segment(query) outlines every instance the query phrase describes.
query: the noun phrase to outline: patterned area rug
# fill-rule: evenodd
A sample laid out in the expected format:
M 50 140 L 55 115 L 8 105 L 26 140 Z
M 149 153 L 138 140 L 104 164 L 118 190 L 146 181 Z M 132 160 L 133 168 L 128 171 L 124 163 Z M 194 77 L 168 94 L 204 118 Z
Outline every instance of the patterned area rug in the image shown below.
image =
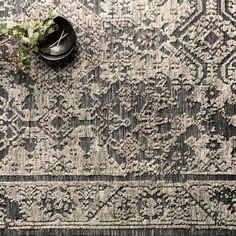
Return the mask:
M 38 58 L 34 58 L 28 76 L 17 75 L 9 64 L 0 64 L 0 225 L 3 235 L 103 235 L 187 235 L 191 229 L 191 235 L 219 235 L 235 235 L 236 223 L 236 55 L 236 0 L 45 0 L 0 0 L 0 20 L 35 18 L 46 15 L 49 7 L 55 8 L 63 15 L 69 18 L 74 25 L 78 36 L 78 52 L 74 60 L 62 68 L 52 68 Z

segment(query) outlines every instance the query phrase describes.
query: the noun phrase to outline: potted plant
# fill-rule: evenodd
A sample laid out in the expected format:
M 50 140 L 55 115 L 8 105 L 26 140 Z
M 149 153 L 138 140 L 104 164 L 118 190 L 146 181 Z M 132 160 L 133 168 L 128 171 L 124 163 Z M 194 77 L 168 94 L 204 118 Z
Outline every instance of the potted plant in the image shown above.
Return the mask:
M 12 21 L 0 22 L 0 47 L 5 45 L 9 48 L 8 52 L 11 56 L 6 55 L 0 59 L 5 60 L 9 60 L 15 64 L 16 68 L 19 72 L 26 72 L 29 66 L 30 62 L 30 57 L 33 53 L 37 53 L 44 59 L 48 61 L 59 61 L 64 59 L 71 55 L 75 47 L 76 41 L 76 35 L 72 25 L 67 19 L 61 16 L 56 16 L 50 11 L 47 19 L 41 20 L 32 20 L 20 23 Z

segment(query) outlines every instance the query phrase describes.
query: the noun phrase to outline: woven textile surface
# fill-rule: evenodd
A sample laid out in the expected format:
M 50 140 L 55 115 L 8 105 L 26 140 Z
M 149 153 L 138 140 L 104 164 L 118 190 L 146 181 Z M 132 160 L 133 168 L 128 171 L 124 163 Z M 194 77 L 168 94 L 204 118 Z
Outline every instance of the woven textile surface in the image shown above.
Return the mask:
M 236 149 L 236 0 L 230 0 L 20 0 L 0 0 L 0 19 L 23 20 L 47 16 L 48 8 L 54 8 L 73 23 L 77 34 L 78 48 L 75 57 L 63 67 L 51 67 L 36 56 L 32 59 L 29 73 L 23 76 L 16 73 L 10 64 L 1 62 L 0 67 L 0 221 L 1 235 L 137 235 L 187 235 L 191 231 L 193 235 L 219 235 L 236 235 Z

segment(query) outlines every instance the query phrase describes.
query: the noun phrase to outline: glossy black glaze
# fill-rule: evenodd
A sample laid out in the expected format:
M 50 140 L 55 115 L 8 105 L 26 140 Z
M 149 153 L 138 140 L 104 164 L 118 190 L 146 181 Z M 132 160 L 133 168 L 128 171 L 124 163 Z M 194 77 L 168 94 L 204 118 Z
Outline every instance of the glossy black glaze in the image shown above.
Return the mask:
M 48 48 L 59 39 L 62 34 L 62 33 L 67 34 L 60 42 L 59 44 L 56 44 L 50 48 L 50 53 L 44 53 L 40 51 L 39 52 L 40 56 L 45 59 L 49 61 L 57 61 L 62 60 L 69 57 L 73 52 L 76 45 L 76 34 L 71 23 L 65 18 L 61 16 L 57 16 L 54 20 L 57 25 L 58 25 L 58 29 L 53 33 L 46 38 L 43 42 L 39 44 L 39 48 Z

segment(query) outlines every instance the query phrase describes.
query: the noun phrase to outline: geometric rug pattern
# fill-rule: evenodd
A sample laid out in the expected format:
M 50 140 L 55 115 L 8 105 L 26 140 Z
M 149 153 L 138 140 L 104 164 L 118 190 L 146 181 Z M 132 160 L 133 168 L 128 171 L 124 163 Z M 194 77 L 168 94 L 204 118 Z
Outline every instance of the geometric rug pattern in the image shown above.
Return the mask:
M 75 56 L 65 67 L 51 67 L 36 56 L 32 59 L 29 73 L 25 75 L 18 75 L 9 63 L 0 62 L 0 227 L 17 230 L 54 228 L 81 229 L 190 228 L 213 228 L 236 229 L 236 37 L 236 2 L 232 0 L 73 0 L 5 1 L 0 0 L 0 19 L 22 20 L 47 16 L 48 8 L 54 8 L 72 22 L 76 30 L 78 50 Z

